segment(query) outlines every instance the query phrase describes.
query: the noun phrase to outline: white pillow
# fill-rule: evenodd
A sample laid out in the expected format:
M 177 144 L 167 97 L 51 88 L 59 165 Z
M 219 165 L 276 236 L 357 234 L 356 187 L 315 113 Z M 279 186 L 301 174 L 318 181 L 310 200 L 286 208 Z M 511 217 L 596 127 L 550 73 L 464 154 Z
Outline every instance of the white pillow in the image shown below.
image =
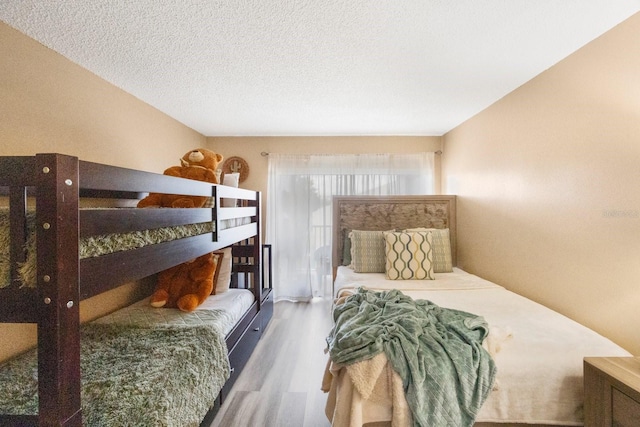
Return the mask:
M 217 277 L 216 281 L 214 285 L 214 294 L 220 294 L 228 291 L 230 285 L 232 268 L 232 247 L 227 247 L 215 253 L 222 253 L 221 259 L 219 259 L 217 270 Z
M 240 174 L 237 172 L 233 173 L 228 173 L 224 175 L 223 181 L 223 185 L 237 188 L 239 184 L 239 178 Z M 222 207 L 237 207 L 237 199 L 233 198 L 222 198 L 221 203 Z

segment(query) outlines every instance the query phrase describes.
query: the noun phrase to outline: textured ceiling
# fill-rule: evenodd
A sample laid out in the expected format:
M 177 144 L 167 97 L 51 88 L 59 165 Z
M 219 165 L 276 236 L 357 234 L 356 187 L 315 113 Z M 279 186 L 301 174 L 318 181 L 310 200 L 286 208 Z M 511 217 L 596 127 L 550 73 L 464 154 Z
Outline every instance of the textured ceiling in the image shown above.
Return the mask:
M 639 10 L 640 0 L 134 0 L 1 0 L 0 19 L 103 78 L 207 136 L 292 135 L 442 135 Z

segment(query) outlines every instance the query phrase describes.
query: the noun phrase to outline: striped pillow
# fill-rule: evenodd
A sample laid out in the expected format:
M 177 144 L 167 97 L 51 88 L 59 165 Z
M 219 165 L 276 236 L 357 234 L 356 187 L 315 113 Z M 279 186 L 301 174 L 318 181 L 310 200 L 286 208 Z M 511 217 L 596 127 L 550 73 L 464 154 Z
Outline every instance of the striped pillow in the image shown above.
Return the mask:
M 435 279 L 432 262 L 433 251 L 432 250 L 432 231 L 420 232 L 384 232 L 386 261 L 385 266 L 386 278 L 392 280 L 431 280 Z
M 351 268 L 358 273 L 380 273 L 385 271 L 385 247 L 383 231 L 368 231 L 354 230 L 349 233 L 351 241 Z
M 412 229 L 402 230 L 406 232 L 427 231 L 431 231 L 432 235 L 433 269 L 435 273 L 445 273 L 453 271 L 450 237 L 449 229 L 421 228 L 416 228 Z

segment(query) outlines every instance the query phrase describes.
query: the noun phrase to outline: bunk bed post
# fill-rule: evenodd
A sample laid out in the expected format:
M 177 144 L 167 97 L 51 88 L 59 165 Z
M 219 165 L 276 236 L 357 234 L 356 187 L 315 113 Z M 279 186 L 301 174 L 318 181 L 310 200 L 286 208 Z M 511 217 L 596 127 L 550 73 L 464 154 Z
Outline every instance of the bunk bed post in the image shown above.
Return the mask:
M 261 214 L 261 192 L 257 191 L 255 201 L 250 202 L 255 206 L 256 212 L 256 216 L 251 219 L 256 222 L 256 233 L 253 239 L 253 286 L 255 298 L 258 302 L 259 310 L 262 304 L 262 254 L 260 212 Z
M 37 190 L 36 197 L 37 265 L 38 307 L 38 356 L 39 404 L 38 425 L 43 426 L 82 426 L 80 394 L 80 344 L 78 243 L 79 231 L 79 163 L 76 157 L 53 154 L 41 154 L 36 156 L 36 172 Z
M 18 266 L 26 260 L 27 224 L 27 187 L 35 186 L 34 170 L 35 158 L 31 156 L 2 156 L 0 160 L 0 169 L 2 173 L 0 181 L 4 197 L 4 187 L 8 188 L 9 212 L 9 249 L 10 281 L 5 288 L 0 289 L 0 321 L 10 323 L 37 323 L 37 309 L 32 301 L 35 297 L 35 289 L 29 289 L 21 288 L 21 281 Z
M 18 270 L 19 263 L 25 262 L 26 258 L 25 243 L 27 240 L 27 220 L 26 216 L 27 208 L 26 186 L 12 186 L 10 189 L 9 199 L 11 244 L 10 249 L 11 271 L 11 285 L 19 284 L 20 280 Z
M 211 185 L 211 192 L 212 190 L 211 196 L 213 200 L 213 204 L 212 211 L 216 211 L 213 215 L 213 219 L 214 225 L 213 223 L 212 241 L 217 242 L 219 238 L 218 233 L 220 229 L 220 222 L 218 212 L 221 205 L 221 199 L 216 185 Z

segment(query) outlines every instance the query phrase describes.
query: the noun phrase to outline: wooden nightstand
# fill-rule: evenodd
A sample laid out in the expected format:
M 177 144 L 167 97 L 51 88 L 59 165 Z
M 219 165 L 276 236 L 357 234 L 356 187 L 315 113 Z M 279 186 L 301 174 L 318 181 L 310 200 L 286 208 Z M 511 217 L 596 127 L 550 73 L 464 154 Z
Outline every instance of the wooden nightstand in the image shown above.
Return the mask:
M 584 382 L 585 400 L 584 404 L 585 418 L 585 427 L 640 427 L 640 357 L 594 357 L 584 359 Z

